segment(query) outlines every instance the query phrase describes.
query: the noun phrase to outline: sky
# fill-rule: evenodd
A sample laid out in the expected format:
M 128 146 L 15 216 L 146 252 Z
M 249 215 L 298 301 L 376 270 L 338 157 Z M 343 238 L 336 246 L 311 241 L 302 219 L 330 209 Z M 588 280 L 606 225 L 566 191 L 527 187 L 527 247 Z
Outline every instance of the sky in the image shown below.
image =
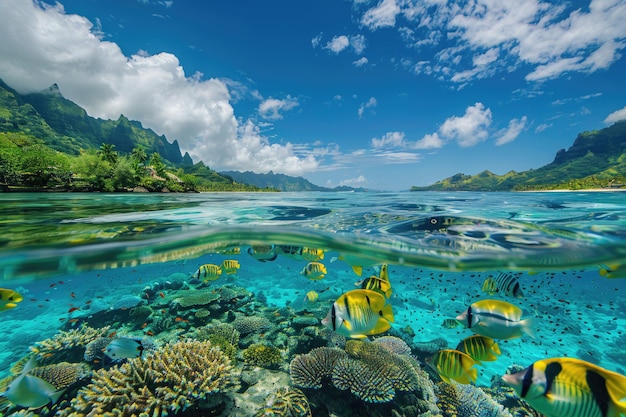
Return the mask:
M 457 173 L 475 174 L 487 169 L 497 174 L 537 168 L 551 162 L 559 149 L 570 147 L 579 132 L 604 128 L 626 117 L 626 0 L 558 1 L 532 0 L 371 0 L 264 0 L 193 1 L 173 0 L 1 0 L 0 5 L 0 78 L 21 93 L 38 91 L 57 83 L 63 95 L 81 106 L 93 117 L 116 119 L 122 114 L 179 143 L 182 151 L 218 171 L 232 170 L 282 173 L 305 178 L 317 185 L 332 187 L 342 185 L 381 190 L 405 190 L 414 185 L 428 185 Z

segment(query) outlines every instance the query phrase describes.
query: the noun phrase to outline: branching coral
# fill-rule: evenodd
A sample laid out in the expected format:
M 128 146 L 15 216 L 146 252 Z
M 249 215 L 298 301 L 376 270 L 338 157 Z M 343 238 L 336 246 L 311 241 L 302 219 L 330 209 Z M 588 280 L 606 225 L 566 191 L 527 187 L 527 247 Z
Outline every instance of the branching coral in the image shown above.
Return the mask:
M 36 343 L 31 349 L 35 354 L 38 363 L 52 363 L 64 361 L 72 361 L 82 359 L 86 345 L 99 337 L 103 337 L 110 333 L 110 326 L 95 329 L 85 325 L 79 328 L 66 331 L 60 331 L 51 338 Z
M 282 356 L 280 350 L 277 348 L 272 346 L 261 344 L 252 344 L 241 353 L 245 362 L 250 365 L 266 368 L 270 368 L 278 364 L 282 361 Z
M 312 417 L 311 410 L 307 399 L 303 392 L 296 388 L 287 387 L 280 388 L 268 396 L 263 406 L 255 415 L 255 417 Z
M 91 384 L 80 390 L 69 406 L 57 414 L 62 417 L 98 416 L 109 417 L 153 416 L 158 417 L 182 411 L 212 395 L 223 391 L 237 382 L 237 377 L 228 357 L 208 341 L 181 341 L 164 347 L 145 359 L 135 358 L 119 366 L 107 370 L 101 369 L 95 373 Z
M 331 377 L 333 370 L 338 359 L 348 355 L 342 350 L 337 348 L 323 347 L 312 349 L 308 354 L 294 356 L 290 364 L 290 375 L 292 383 L 297 387 L 306 388 L 314 388 L 318 389 L 322 387 L 323 379 Z

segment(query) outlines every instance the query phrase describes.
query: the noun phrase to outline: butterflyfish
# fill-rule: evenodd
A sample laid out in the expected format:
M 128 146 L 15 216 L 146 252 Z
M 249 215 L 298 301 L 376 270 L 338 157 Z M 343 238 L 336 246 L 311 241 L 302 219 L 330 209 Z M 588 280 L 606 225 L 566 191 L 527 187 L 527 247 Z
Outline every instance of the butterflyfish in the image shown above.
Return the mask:
M 57 389 L 55 386 L 41 378 L 28 373 L 36 367 L 35 357 L 31 356 L 19 375 L 9 384 L 7 389 L 4 393 L 3 396 L 15 405 L 22 407 L 34 409 L 40 408 L 50 403 L 52 404 L 56 403 L 63 393 L 65 389 Z
M 485 299 L 476 302 L 472 304 L 462 313 L 456 317 L 459 322 L 476 334 L 482 335 L 494 339 L 512 339 L 521 337 L 524 333 L 534 338 L 534 319 L 531 317 L 522 319 L 522 309 L 510 303 L 501 300 Z
M 501 352 L 497 343 L 495 340 L 485 336 L 479 335 L 473 335 L 464 339 L 457 345 L 456 350 L 463 352 L 470 356 L 475 362 L 479 364 L 486 361 L 495 361 Z
M 221 265 L 221 268 L 223 272 L 227 275 L 233 275 L 237 274 L 237 273 L 240 268 L 240 263 L 236 260 L 224 260 Z
M 426 363 L 434 370 L 435 370 L 444 381 L 448 383 L 453 380 L 462 384 L 468 384 L 477 380 L 478 370 L 474 367 L 476 363 L 468 354 L 452 349 L 443 349 L 438 351 L 430 358 L 426 359 Z
M 383 294 L 386 298 L 390 298 L 392 294 L 392 290 L 388 275 L 388 267 L 386 263 L 381 266 L 380 272 L 378 276 L 373 275 L 361 281 L 361 288 L 375 291 Z
M 391 323 L 395 321 L 391 305 L 383 295 L 374 291 L 363 289 L 356 289 L 347 292 L 342 295 L 334 302 L 325 318 L 322 320 L 322 324 L 330 328 L 337 333 L 344 336 L 352 338 L 364 338 L 368 336 L 382 333 L 391 328 Z
M 23 300 L 23 296 L 15 291 L 10 289 L 0 288 L 0 311 L 8 310 L 16 307 L 18 303 Z
M 212 281 L 216 280 L 220 277 L 222 273 L 222 269 L 219 265 L 213 264 L 202 264 L 199 268 L 193 275 L 195 278 L 204 280 L 205 281 Z
M 491 276 L 487 277 L 483 283 L 482 287 L 482 291 L 490 295 L 493 295 L 499 293 L 512 297 L 518 298 L 522 298 L 523 294 L 519 282 L 517 278 L 510 274 L 501 272 L 495 277 Z
M 303 269 L 300 273 L 310 280 L 322 280 L 327 273 L 327 269 L 322 263 L 318 262 L 309 262 Z
M 304 301 L 313 302 L 314 302 L 319 298 L 319 294 L 316 291 L 312 290 L 308 292 L 307 292 L 304 298 Z
M 618 417 L 626 414 L 626 376 L 608 370 L 588 362 L 578 359 L 566 357 L 538 360 L 522 371 L 502 376 L 503 382 L 513 388 L 518 396 L 524 400 L 534 409 L 547 417 Z
M 119 361 L 125 359 L 141 357 L 144 350 L 144 346 L 142 340 L 138 338 L 126 337 L 120 337 L 112 340 L 104 349 L 104 354 L 113 361 Z
M 610 279 L 617 278 L 626 278 L 626 265 L 618 264 L 614 264 L 612 265 L 601 265 L 599 271 L 600 275 Z

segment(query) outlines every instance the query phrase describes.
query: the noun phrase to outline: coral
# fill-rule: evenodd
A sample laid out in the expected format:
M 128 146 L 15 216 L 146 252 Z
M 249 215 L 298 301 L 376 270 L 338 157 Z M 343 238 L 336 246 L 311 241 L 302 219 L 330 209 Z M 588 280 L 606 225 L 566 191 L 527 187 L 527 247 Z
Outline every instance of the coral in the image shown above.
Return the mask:
M 255 415 L 255 417 L 311 417 L 312 415 L 308 400 L 302 391 L 297 388 L 285 387 L 277 390 L 268 396 L 263 406 Z
M 231 324 L 243 335 L 250 333 L 257 333 L 266 330 L 271 327 L 271 322 L 267 318 L 260 316 L 238 316 Z
M 392 336 L 382 336 L 374 339 L 373 343 L 379 344 L 388 351 L 396 354 L 407 355 L 411 354 L 411 349 L 409 345 L 405 341 L 398 337 Z
M 141 297 L 133 295 L 123 295 L 123 296 L 116 298 L 111 307 L 113 310 L 122 309 L 130 309 L 139 305 L 143 301 Z
M 86 345 L 84 355 L 84 360 L 88 362 L 93 362 L 101 359 L 104 351 L 106 347 L 113 339 L 108 337 L 98 337 Z
M 58 390 L 63 390 L 69 387 L 78 381 L 84 378 L 90 374 L 90 370 L 85 364 L 63 362 L 34 368 L 27 372 L 28 374 L 39 378 L 51 384 Z
M 230 387 L 237 382 L 237 377 L 229 358 L 208 341 L 201 342 L 188 340 L 167 345 L 145 359 L 135 358 L 119 366 L 97 371 L 89 385 L 81 389 L 68 406 L 57 413 L 60 417 L 100 416 L 105 417 L 117 417 L 146 416 L 158 417 L 177 413 Z
M 308 354 L 299 355 L 295 356 L 290 363 L 290 375 L 293 386 L 304 388 L 314 388 L 318 389 L 322 387 L 323 379 L 331 377 L 337 360 L 348 355 L 342 350 L 337 348 L 323 347 L 312 349 Z
M 131 320 L 140 323 L 145 321 L 153 312 L 151 308 L 147 306 L 143 305 L 139 305 L 129 310 L 129 316 Z
M 177 292 L 175 297 L 172 302 L 172 303 L 181 307 L 182 308 L 187 308 L 208 305 L 220 298 L 220 294 L 210 288 L 199 290 L 182 290 Z
M 205 318 L 209 316 L 210 315 L 210 311 L 206 309 L 202 308 L 204 309 L 200 309 L 194 313 L 194 316 L 197 318 Z
M 35 346 L 31 347 L 31 351 L 35 353 L 36 357 L 38 363 L 54 363 L 64 361 L 80 360 L 83 356 L 86 345 L 99 337 L 103 337 L 110 333 L 110 325 L 97 329 L 92 328 L 84 324 L 81 328 L 64 331 L 60 331 L 51 338 L 35 343 Z
M 233 302 L 237 300 L 244 300 L 249 299 L 253 294 L 246 289 L 242 287 L 230 286 L 223 286 L 218 289 L 217 290 L 220 296 L 220 302 Z
M 201 327 L 196 329 L 193 335 L 193 338 L 201 340 L 210 340 L 215 337 L 219 336 L 235 347 L 238 346 L 240 336 L 240 332 L 230 323 L 220 323 L 218 324 L 213 324 Z
M 349 390 L 357 397 L 367 402 L 378 403 L 389 402 L 394 398 L 395 394 L 393 383 L 385 374 L 384 366 L 378 366 L 374 367 L 357 360 L 347 357 L 339 359 L 335 365 L 332 376 L 333 385 L 340 390 Z
M 282 361 L 282 356 L 280 350 L 277 348 L 272 346 L 261 344 L 252 344 L 241 353 L 245 362 L 250 365 L 266 368 L 270 368 L 278 364 Z
M 442 382 L 436 385 L 436 390 L 438 398 L 438 405 L 442 412 L 444 417 L 454 417 L 458 416 L 469 417 L 512 417 L 512 414 L 500 404 L 499 404 L 477 387 L 469 384 L 461 384 L 451 381 L 450 384 Z

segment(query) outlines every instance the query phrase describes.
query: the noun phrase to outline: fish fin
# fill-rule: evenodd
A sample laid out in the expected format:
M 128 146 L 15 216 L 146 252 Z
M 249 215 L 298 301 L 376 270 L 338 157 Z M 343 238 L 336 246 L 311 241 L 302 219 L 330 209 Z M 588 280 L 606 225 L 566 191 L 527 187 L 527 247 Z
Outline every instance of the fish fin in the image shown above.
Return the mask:
M 352 266 L 353 271 L 359 276 L 362 276 L 363 271 L 363 267 L 361 266 Z
M 491 348 L 494 353 L 498 355 L 501 355 L 501 351 L 498 344 L 494 342 L 494 343 Z
M 348 321 L 343 319 L 342 324 L 348 331 L 351 331 L 353 327 L 352 328 L 352 324 Z
M 382 312 L 382 318 L 383 318 L 389 322 L 394 322 L 395 320 L 394 313 L 393 315 L 392 307 L 390 303 L 388 303 L 383 307 Z
M 63 390 L 59 390 L 52 393 L 49 396 L 50 399 L 52 404 L 53 404 L 57 403 L 60 397 L 64 394 L 65 390 L 64 388 Z
M 471 381 L 475 383 L 477 379 L 478 375 L 478 370 L 475 368 L 471 368 L 471 369 L 467 371 L 468 376 L 471 380 Z
M 535 328 L 536 321 L 534 317 L 528 317 L 520 322 L 522 326 L 523 331 L 531 337 L 536 339 L 535 331 L 534 326 Z
M 481 290 L 490 294 L 491 296 L 490 288 L 492 288 L 493 282 L 494 281 L 490 278 L 486 278 L 484 282 L 483 283 Z
M 440 377 L 444 382 L 449 383 L 450 383 L 450 378 L 449 378 L 446 376 L 440 373 L 439 374 Z

